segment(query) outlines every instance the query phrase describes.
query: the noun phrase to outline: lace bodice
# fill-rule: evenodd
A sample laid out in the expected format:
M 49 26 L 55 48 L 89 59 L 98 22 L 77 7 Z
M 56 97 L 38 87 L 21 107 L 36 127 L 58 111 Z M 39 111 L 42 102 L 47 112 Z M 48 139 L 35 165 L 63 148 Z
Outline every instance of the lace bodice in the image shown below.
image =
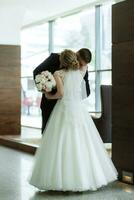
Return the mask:
M 83 84 L 85 89 L 85 82 L 83 78 L 85 74 L 85 72 L 78 70 L 68 70 L 68 71 L 61 69 L 63 70 L 59 70 L 54 73 L 59 76 L 60 76 L 63 82 L 64 88 L 64 95 L 62 99 L 68 101 L 68 100 L 72 102 L 72 101 L 76 102 L 78 99 L 78 101 L 82 99 L 82 97 L 83 93 L 82 95 L 83 86 L 82 86 Z
M 54 75 L 55 74 L 57 75 L 60 76 L 61 79 L 64 83 L 65 71 L 66 70 L 60 69 L 62 70 L 55 71 Z
M 55 71 L 54 75 L 55 74 L 57 74 L 59 77 L 60 75 L 60 77 L 64 83 L 64 79 L 66 71 L 63 69 Z M 86 69 L 84 70 L 80 70 L 80 74 L 82 75 L 83 79 L 86 73 Z

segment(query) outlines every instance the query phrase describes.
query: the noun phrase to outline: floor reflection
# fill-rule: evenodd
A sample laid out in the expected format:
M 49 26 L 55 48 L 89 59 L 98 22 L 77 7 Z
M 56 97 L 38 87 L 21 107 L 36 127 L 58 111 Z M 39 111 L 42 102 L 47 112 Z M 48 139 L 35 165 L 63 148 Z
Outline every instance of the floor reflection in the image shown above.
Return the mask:
M 58 192 L 54 191 L 42 192 L 37 192 L 28 200 L 44 200 L 42 199 L 51 200 L 133 200 L 134 198 L 134 188 L 133 186 L 116 181 L 116 182 L 109 184 L 109 185 L 99 189 L 99 190 L 91 192 L 91 191 L 84 192 L 80 193 L 66 192 Z M 131 190 L 131 195 L 130 193 Z
M 125 184 L 117 181 L 110 184 L 109 185 L 99 189 L 99 190 L 93 192 L 89 191 L 81 193 L 66 192 L 46 191 L 40 191 L 36 188 L 28 183 L 28 178 L 31 172 L 34 156 L 15 150 L 1 146 L 0 147 L 0 158 L 1 162 L 0 167 L 0 200 L 134 200 L 134 186 L 132 185 Z

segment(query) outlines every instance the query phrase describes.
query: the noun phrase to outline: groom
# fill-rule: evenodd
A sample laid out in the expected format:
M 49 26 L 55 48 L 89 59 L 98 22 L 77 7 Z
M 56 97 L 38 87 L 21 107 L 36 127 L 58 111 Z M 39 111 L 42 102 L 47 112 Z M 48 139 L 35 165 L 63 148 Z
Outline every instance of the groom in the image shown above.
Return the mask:
M 51 55 L 38 66 L 35 68 L 33 72 L 34 78 L 35 80 L 35 76 L 43 71 L 49 70 L 52 74 L 57 70 L 59 70 L 60 64 L 60 59 L 59 61 L 60 54 L 56 53 L 51 53 Z M 57 101 L 58 100 L 50 100 L 46 98 L 44 93 L 42 94 L 41 105 L 40 105 L 42 112 L 42 134 L 44 130 L 50 115 Z M 87 65 L 89 63 L 90 63 L 92 55 L 91 54 L 90 50 L 86 48 L 83 48 L 76 52 L 78 61 L 81 67 Z M 88 97 L 90 93 L 90 89 L 88 79 L 88 71 L 87 71 L 84 77 L 84 78 L 86 85 L 85 84 Z

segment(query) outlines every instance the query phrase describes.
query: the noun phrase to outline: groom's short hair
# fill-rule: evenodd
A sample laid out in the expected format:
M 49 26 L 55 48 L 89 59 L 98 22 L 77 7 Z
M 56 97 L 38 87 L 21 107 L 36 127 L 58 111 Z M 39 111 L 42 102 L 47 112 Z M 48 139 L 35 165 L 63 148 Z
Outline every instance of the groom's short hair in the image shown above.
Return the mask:
M 80 48 L 82 49 L 78 50 L 79 55 L 81 59 L 85 61 L 86 63 L 90 63 L 92 58 L 92 55 L 90 50 L 86 48 Z

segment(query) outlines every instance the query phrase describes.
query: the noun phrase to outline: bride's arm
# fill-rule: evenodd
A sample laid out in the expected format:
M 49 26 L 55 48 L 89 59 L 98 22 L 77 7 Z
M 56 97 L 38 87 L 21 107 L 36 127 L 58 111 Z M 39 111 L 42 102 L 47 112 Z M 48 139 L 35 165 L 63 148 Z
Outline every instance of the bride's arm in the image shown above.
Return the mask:
M 63 87 L 63 83 L 60 77 L 56 71 L 53 76 L 54 76 L 56 82 L 57 90 L 57 91 L 54 95 L 50 93 L 45 92 L 45 95 L 47 99 L 58 99 L 63 97 L 64 91 Z

